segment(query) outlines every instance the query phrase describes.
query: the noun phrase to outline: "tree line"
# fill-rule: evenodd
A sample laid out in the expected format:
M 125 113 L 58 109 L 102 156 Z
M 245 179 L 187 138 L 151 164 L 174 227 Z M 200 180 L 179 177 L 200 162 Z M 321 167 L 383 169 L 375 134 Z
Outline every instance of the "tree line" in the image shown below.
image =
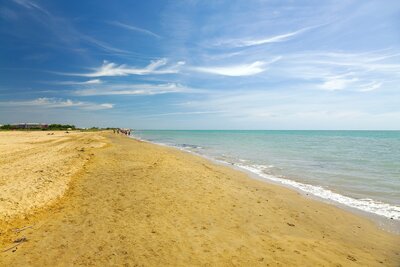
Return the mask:
M 25 130 L 23 129 L 36 130 L 73 130 L 78 129 L 74 126 L 76 125 L 62 124 L 52 124 L 46 125 L 40 124 L 34 125 L 36 124 L 8 124 L 0 126 L 0 130 L 14 130 L 18 129 Z

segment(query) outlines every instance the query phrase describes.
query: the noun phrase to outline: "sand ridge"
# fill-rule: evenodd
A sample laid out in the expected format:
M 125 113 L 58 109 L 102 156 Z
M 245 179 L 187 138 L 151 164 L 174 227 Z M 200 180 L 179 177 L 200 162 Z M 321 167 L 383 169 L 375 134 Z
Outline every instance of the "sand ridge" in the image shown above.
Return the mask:
M 105 146 L 107 140 L 101 136 L 96 137 L 91 134 L 79 132 L 25 132 L 15 131 L 13 132 L 0 132 L 0 220 L 9 220 L 16 216 L 22 215 L 47 205 L 58 198 L 62 196 L 68 187 L 71 177 L 79 171 L 88 160 L 90 156 L 88 149 Z
M 204 159 L 176 150 L 130 139 L 108 133 L 102 134 L 110 145 L 93 151 L 94 156 L 87 162 L 79 176 L 69 184 L 70 188 L 62 199 L 41 213 L 13 222 L 15 229 L 35 225 L 21 232 L 6 231 L 3 247 L 13 245 L 12 241 L 24 237 L 28 240 L 13 250 L 1 254 L 0 265 L 29 266 L 74 266 L 81 265 L 104 266 L 398 266 L 400 259 L 398 248 L 400 244 L 400 238 L 379 230 L 372 222 L 330 205 L 307 199 L 288 189 L 251 179 L 245 174 L 224 166 L 216 165 Z

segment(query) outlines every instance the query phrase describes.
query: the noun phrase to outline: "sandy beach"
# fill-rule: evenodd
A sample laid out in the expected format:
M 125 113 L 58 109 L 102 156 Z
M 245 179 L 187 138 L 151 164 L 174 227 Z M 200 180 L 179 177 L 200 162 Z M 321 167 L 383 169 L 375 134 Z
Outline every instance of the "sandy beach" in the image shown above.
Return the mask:
M 400 266 L 400 237 L 381 230 L 371 221 L 334 206 L 303 197 L 298 192 L 251 178 L 244 173 L 178 150 L 147 143 L 107 132 L 0 132 L 0 234 L 1 246 L 0 266 L 243 266 Z

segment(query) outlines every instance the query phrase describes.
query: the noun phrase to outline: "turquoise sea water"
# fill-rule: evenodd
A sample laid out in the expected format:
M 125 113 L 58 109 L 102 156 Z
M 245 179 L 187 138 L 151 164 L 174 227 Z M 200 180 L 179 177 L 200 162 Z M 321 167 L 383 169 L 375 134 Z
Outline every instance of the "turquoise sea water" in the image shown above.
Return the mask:
M 313 195 L 345 205 L 396 220 L 400 220 L 400 131 L 153 131 L 134 131 L 134 137 L 157 143 L 173 146 L 232 164 L 257 174 L 263 178 L 299 189 Z

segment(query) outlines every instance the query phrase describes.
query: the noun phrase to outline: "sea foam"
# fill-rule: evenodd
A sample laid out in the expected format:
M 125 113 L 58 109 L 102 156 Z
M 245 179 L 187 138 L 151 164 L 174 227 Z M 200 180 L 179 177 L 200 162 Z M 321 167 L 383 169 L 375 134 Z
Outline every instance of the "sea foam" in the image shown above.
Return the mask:
M 258 175 L 259 177 L 288 186 L 293 187 L 302 191 L 327 200 L 336 202 L 346 206 L 382 216 L 383 216 L 389 219 L 400 220 L 400 207 L 392 205 L 371 199 L 367 198 L 361 199 L 357 199 L 342 195 L 331 191 L 320 186 L 311 185 L 302 183 L 295 181 L 270 175 L 262 171 L 269 167 L 267 166 L 254 165 L 250 166 L 241 164 L 234 164 L 239 167 L 246 170 Z

